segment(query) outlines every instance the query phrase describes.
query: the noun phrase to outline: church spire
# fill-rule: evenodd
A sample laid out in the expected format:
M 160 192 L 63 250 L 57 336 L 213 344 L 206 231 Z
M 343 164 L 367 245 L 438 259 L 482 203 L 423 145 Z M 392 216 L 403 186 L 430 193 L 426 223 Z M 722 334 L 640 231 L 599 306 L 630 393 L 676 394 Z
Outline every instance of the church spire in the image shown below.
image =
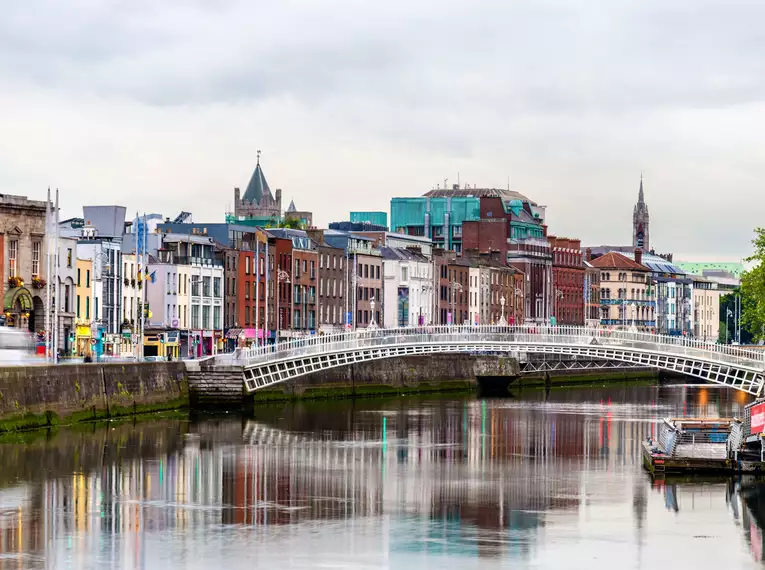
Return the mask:
M 650 251 L 649 232 L 649 214 L 647 205 L 644 197 L 643 174 L 641 170 L 638 200 L 634 207 L 633 216 L 633 247 L 638 248 L 644 251 Z

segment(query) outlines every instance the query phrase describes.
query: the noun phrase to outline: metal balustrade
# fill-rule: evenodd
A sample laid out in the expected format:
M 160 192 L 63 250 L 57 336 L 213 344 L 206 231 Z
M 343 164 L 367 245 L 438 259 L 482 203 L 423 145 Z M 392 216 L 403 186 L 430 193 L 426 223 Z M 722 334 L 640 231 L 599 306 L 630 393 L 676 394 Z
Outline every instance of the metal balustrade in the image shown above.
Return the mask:
M 243 366 L 247 391 L 251 391 L 316 371 L 362 361 L 417 354 L 495 352 L 532 353 L 569 355 L 609 360 L 679 372 L 746 391 L 758 395 L 762 392 L 765 353 L 730 345 L 723 345 L 690 338 L 623 330 L 613 330 L 568 326 L 521 325 L 517 326 L 482 326 L 454 325 L 361 330 L 331 335 L 315 335 L 271 345 L 239 350 L 227 359 L 227 364 Z

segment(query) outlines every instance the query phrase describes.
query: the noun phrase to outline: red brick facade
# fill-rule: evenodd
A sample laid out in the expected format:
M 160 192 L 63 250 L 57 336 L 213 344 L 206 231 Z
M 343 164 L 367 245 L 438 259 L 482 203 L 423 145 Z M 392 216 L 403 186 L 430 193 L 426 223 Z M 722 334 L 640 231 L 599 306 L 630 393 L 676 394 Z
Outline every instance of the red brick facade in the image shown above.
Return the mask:
M 580 240 L 552 236 L 548 236 L 553 256 L 553 280 L 554 286 L 553 309 L 552 313 L 556 318 L 557 324 L 583 326 L 585 322 L 585 269 L 581 252 L 581 245 Z

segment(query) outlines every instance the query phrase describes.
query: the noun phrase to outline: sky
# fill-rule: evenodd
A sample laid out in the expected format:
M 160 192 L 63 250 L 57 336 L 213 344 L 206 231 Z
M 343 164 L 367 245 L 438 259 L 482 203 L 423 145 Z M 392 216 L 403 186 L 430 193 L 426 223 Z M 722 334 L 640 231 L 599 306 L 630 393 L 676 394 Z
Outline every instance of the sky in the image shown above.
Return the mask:
M 0 21 L 0 192 L 42 199 L 48 187 L 60 189 L 64 215 L 81 215 L 82 204 L 120 203 L 132 211 L 158 212 L 173 217 L 182 210 L 192 211 L 195 222 L 220 221 L 233 206 L 233 187 L 246 188 L 260 148 L 263 168 L 271 189 L 282 188 L 285 206 L 293 198 L 298 208 L 313 211 L 317 225 L 347 218 L 350 210 L 387 210 L 392 196 L 417 196 L 445 181 L 514 189 L 547 206 L 549 232 L 581 239 L 584 244 L 628 244 L 631 239 L 631 216 L 642 171 L 651 219 L 651 246 L 685 260 L 737 260 L 749 254 L 753 229 L 763 224 L 765 164 L 765 3 L 758 0 L 588 0 L 475 0 L 471 1 L 253 0 L 43 0 L 5 3 Z

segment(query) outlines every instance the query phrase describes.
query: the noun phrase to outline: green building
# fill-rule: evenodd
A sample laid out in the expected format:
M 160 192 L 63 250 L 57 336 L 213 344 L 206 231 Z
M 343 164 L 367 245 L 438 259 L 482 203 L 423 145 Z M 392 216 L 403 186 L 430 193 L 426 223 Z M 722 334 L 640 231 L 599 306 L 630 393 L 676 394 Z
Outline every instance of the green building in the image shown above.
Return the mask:
M 739 262 L 685 262 L 679 261 L 674 264 L 687 273 L 698 275 L 703 275 L 708 271 L 717 272 L 723 271 L 729 273 L 735 277 L 740 278 L 745 269 L 744 265 Z
M 386 212 L 374 211 L 369 211 L 361 212 L 358 211 L 354 212 L 350 212 L 350 221 L 353 223 L 368 223 L 380 226 L 388 227 L 388 215 Z
M 450 189 L 434 189 L 419 197 L 403 197 L 391 199 L 391 231 L 410 235 L 427 237 L 434 241 L 434 245 L 461 253 L 462 249 L 462 223 L 469 221 L 477 221 L 481 219 L 481 198 L 501 198 L 507 214 L 522 208 L 523 201 L 530 202 L 528 198 L 514 191 L 499 189 L 460 188 L 455 185 Z M 540 225 L 543 220 L 536 211 L 534 219 L 525 224 L 519 219 L 516 224 L 511 224 L 514 238 L 529 237 L 540 237 L 544 234 Z M 544 209 L 532 203 L 535 209 L 543 213 Z M 500 213 L 496 211 L 495 216 L 500 217 Z M 487 213 L 487 217 L 491 217 L 491 213 Z

